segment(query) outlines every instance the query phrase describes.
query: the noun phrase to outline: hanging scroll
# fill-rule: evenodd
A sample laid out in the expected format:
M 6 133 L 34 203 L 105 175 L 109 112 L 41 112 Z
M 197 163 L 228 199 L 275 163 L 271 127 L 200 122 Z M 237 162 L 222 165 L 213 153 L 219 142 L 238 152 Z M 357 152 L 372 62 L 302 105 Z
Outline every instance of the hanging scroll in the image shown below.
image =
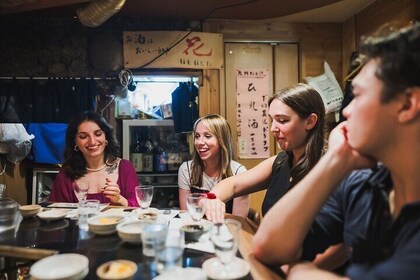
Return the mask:
M 178 68 L 201 69 L 220 69 L 223 65 L 223 39 L 222 34 L 197 32 L 163 31 L 125 31 L 123 35 L 124 67 L 129 68 L 149 67 L 158 68 Z
M 269 139 L 270 135 L 268 113 L 269 83 L 268 69 L 237 69 L 236 81 L 237 95 L 237 123 L 239 158 L 243 159 L 250 158 L 265 158 L 269 157 Z

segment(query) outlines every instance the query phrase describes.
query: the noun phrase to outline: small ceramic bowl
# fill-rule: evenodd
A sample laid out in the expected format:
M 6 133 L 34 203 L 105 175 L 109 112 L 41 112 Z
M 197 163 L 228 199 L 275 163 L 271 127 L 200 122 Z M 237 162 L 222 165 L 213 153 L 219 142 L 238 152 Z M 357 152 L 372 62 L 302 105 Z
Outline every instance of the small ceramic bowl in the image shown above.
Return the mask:
M 138 221 L 132 221 L 121 223 L 117 225 L 117 229 L 118 235 L 123 241 L 134 244 L 140 244 L 141 242 L 141 236 L 142 228 L 146 222 L 137 220 Z
M 154 208 L 149 208 L 147 209 L 138 209 L 137 212 L 137 216 L 139 220 L 143 220 L 154 221 L 157 219 L 158 215 L 158 209 Z
M 185 240 L 185 242 L 198 242 L 201 236 L 209 230 L 209 229 L 202 225 L 198 224 L 188 224 L 181 227 L 180 230 L 184 232 Z
M 123 216 L 115 215 L 109 215 L 105 216 L 99 215 L 100 216 L 95 216 L 88 219 L 87 221 L 89 228 L 90 231 L 96 234 L 102 235 L 111 234 L 116 232 L 116 226 L 120 223 L 124 221 L 124 217 Z
M 122 259 L 120 260 L 115 260 L 107 262 L 98 267 L 96 273 L 99 279 L 104 280 L 128 280 L 133 279 L 134 275 L 137 271 L 137 264 L 131 261 Z
M 41 206 L 39 205 L 33 204 L 35 205 L 28 205 L 20 206 L 19 208 L 21 215 L 25 218 L 27 218 L 32 217 L 36 215 L 40 212 L 41 208 Z

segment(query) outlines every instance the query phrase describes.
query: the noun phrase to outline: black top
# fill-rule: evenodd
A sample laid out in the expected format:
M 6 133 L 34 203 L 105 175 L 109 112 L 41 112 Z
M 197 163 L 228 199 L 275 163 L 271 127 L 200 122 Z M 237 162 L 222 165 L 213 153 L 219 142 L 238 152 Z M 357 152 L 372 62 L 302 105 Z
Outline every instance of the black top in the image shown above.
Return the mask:
M 325 204 L 318 215 L 304 243 L 303 254 L 304 259 L 313 259 L 317 252 L 321 252 L 330 245 L 344 242 L 345 246 L 351 257 L 351 264 L 346 273 L 352 279 L 415 279 L 420 273 L 420 202 L 405 205 L 397 219 L 393 222 L 389 207 L 389 193 L 392 188 L 392 183 L 389 171 L 383 165 L 374 171 L 368 170 L 355 171 L 348 176 Z
M 274 162 L 272 168 L 272 173 L 271 178 L 269 184 L 267 188 L 266 194 L 262 204 L 262 214 L 265 215 L 272 206 L 285 194 L 291 189 L 291 182 L 290 182 L 292 166 L 292 160 L 285 151 L 279 153 Z

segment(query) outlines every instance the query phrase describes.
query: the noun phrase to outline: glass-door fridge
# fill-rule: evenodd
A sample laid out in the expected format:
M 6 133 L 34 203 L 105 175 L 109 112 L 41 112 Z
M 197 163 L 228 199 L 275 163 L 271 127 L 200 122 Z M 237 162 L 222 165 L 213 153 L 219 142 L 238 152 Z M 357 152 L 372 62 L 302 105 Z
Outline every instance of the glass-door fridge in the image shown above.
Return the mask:
M 140 184 L 150 184 L 155 186 L 155 192 L 151 207 L 164 208 L 168 208 L 179 207 L 177 178 L 179 166 L 185 161 L 189 160 L 191 156 L 190 151 L 190 146 L 188 140 L 188 135 L 183 133 L 175 133 L 173 120 L 130 120 L 122 120 L 122 144 L 123 158 L 130 160 L 136 170 Z

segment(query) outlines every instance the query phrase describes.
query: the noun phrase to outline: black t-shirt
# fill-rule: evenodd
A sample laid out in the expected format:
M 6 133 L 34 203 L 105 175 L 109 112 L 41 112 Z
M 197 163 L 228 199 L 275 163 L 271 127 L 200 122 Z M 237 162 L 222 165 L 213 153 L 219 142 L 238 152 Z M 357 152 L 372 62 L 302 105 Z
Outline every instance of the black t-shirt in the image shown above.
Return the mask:
M 266 194 L 262 204 L 262 214 L 265 215 L 272 206 L 283 196 L 291 189 L 291 184 L 290 180 L 292 167 L 292 162 L 287 153 L 283 151 L 278 154 L 273 164 L 272 169 L 272 173 L 271 178 L 269 184 L 267 188 Z

